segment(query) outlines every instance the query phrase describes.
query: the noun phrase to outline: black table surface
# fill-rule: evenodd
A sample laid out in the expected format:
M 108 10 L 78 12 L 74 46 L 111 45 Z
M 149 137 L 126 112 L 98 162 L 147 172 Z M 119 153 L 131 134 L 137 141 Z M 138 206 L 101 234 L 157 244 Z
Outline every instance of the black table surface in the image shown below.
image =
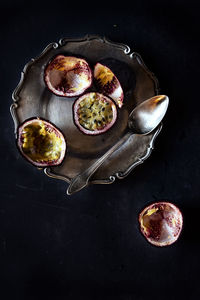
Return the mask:
M 56 1 L 52 4 L 41 5 L 40 1 L 31 2 L 17 1 L 19 2 L 1 1 L 0 51 L 1 81 L 0 88 L 1 157 L 0 204 L 0 251 L 1 299 L 57 299 L 120 299 L 124 300 L 169 299 L 198 299 L 200 291 L 199 276 L 200 262 L 199 216 L 200 202 L 199 175 L 200 170 L 199 111 L 199 48 L 200 25 L 197 1 L 135 1 L 131 7 L 124 2 L 108 7 L 108 3 L 96 2 L 88 8 L 83 4 L 69 3 L 62 1 Z M 14 126 L 9 109 L 12 102 L 12 92 L 19 82 L 21 70 L 30 59 L 36 57 L 50 42 L 56 42 L 63 37 L 82 37 L 87 34 L 97 34 L 113 41 L 125 43 L 141 55 L 149 69 L 158 77 L 161 94 L 167 94 L 170 99 L 169 109 L 163 123 L 163 128 L 155 143 L 155 148 L 149 158 L 126 178 L 111 185 L 99 185 L 91 186 L 72 196 L 66 196 L 67 183 L 47 177 L 40 171 L 28 164 L 19 154 L 15 145 Z M 184 218 L 184 227 L 178 242 L 168 247 L 160 248 L 150 245 L 139 232 L 137 214 L 149 203 L 162 200 L 174 203 L 182 210 Z

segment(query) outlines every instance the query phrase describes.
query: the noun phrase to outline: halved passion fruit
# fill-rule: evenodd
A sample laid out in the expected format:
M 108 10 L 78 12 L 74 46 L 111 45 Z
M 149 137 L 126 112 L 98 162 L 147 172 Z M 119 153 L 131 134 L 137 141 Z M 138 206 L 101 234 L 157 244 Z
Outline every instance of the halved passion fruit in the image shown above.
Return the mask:
M 89 88 L 92 82 L 92 73 L 88 64 L 85 60 L 80 58 L 62 55 L 58 55 L 51 61 L 45 70 L 44 79 L 48 88 L 55 94 L 59 96 L 71 97 L 81 95 L 88 88 Z
M 145 208 L 139 215 L 140 230 L 147 240 L 147 241 L 156 246 L 167 246 L 173 244 L 178 238 L 181 232 L 183 224 L 183 218 L 181 213 L 178 207 L 171 203 L 167 202 L 158 202 L 150 205 Z
M 90 135 L 97 135 L 105 132 L 113 126 L 117 118 L 117 110 L 116 106 L 112 100 L 104 95 L 99 93 L 93 92 L 85 94 L 77 99 L 74 104 L 73 110 L 74 114 L 74 119 L 75 123 L 80 130 L 84 133 Z
M 66 150 L 66 142 L 64 137 L 60 130 L 56 126 L 49 122 L 45 120 L 38 118 L 33 118 L 27 120 L 20 125 L 18 129 L 17 136 L 17 145 L 20 151 L 24 158 L 25 158 L 35 166 L 38 167 L 56 166 L 62 163 L 65 156 Z
M 106 66 L 100 63 L 97 63 L 94 68 L 94 77 L 96 81 L 96 83 L 100 91 L 106 95 L 113 99 L 120 109 L 122 107 L 124 95 L 123 92 L 121 85 L 119 81 L 113 72 Z

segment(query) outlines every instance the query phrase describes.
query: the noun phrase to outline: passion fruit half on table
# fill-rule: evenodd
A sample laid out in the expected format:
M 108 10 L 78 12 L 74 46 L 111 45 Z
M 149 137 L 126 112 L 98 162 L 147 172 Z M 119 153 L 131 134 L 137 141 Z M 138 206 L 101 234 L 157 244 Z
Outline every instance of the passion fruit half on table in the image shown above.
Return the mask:
M 124 94 L 121 85 L 119 81 L 113 72 L 106 66 L 100 63 L 97 63 L 94 68 L 94 76 L 96 84 L 101 92 L 113 99 L 118 106 L 120 108 L 121 108 L 123 104 Z
M 116 106 L 112 100 L 106 96 L 100 93 L 94 92 L 89 93 L 85 94 L 77 99 L 74 104 L 73 109 L 74 117 L 74 121 L 77 126 L 79 130 L 88 135 L 96 135 L 104 133 L 111 128 L 114 124 L 117 118 L 117 110 Z
M 25 158 L 36 167 L 41 167 L 56 166 L 61 164 L 65 156 L 66 150 L 66 142 L 64 137 L 60 130 L 56 126 L 49 122 L 45 120 L 38 118 L 33 118 L 25 121 L 18 127 L 17 138 L 17 145 L 19 150 L 23 156 Z
M 167 246 L 173 244 L 178 238 L 182 230 L 183 222 L 183 217 L 181 212 L 178 207 L 171 203 L 167 202 L 158 202 L 152 204 L 148 206 L 139 214 L 139 218 L 140 230 L 147 240 L 147 241 L 156 246 Z
M 78 96 L 84 93 L 86 89 L 90 87 L 92 83 L 92 73 L 90 69 L 89 64 L 83 59 L 71 56 L 58 55 L 49 63 L 45 70 L 44 75 L 44 79 L 46 84 L 50 91 L 59 96 L 70 97 Z

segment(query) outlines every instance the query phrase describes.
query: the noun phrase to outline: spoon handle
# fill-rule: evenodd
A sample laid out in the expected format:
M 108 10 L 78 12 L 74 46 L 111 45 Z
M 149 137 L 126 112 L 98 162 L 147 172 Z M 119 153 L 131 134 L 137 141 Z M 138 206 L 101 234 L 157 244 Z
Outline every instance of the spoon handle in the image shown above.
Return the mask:
M 67 194 L 70 195 L 80 190 L 89 184 L 88 183 L 88 182 L 90 178 L 94 173 L 113 152 L 117 149 L 124 143 L 126 142 L 133 133 L 134 132 L 129 131 L 115 144 L 102 156 L 88 168 L 80 174 L 73 178 L 71 181 L 67 190 Z

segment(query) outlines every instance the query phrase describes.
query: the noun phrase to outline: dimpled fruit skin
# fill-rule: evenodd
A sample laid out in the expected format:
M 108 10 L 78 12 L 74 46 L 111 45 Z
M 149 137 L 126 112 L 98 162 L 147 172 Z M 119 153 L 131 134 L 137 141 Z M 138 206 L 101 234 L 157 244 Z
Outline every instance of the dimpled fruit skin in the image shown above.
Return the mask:
M 94 68 L 94 77 L 99 90 L 103 93 L 108 96 L 117 104 L 119 108 L 121 108 L 123 104 L 124 94 L 121 86 L 119 81 L 115 75 L 109 68 L 102 64 L 101 63 L 97 63 Z
M 46 68 L 44 74 L 44 80 L 46 84 L 50 91 L 59 96 L 63 96 L 68 97 L 78 96 L 84 93 L 86 89 L 90 87 L 92 83 L 92 73 L 88 64 L 85 60 L 80 58 L 62 55 L 58 55 L 52 60 Z
M 178 207 L 171 203 L 167 202 L 158 202 L 150 205 L 145 208 L 139 215 L 140 230 L 147 240 L 147 241 L 156 246 L 167 246 L 173 244 L 178 238 L 182 230 L 183 223 L 183 219 L 182 214 Z

